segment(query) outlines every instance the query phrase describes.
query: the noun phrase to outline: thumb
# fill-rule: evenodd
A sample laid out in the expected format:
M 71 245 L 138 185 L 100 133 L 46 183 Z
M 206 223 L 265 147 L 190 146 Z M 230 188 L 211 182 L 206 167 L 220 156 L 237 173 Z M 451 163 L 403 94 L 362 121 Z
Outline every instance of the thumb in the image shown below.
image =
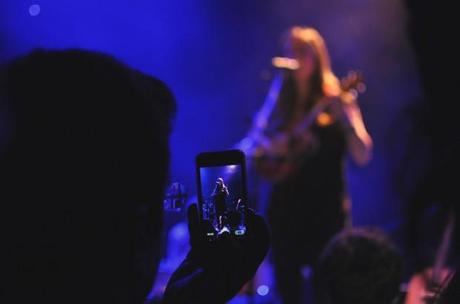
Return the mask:
M 196 203 L 192 203 L 189 207 L 187 211 L 188 226 L 190 237 L 190 241 L 193 248 L 194 243 L 196 243 L 200 234 L 200 228 L 199 221 L 198 208 Z

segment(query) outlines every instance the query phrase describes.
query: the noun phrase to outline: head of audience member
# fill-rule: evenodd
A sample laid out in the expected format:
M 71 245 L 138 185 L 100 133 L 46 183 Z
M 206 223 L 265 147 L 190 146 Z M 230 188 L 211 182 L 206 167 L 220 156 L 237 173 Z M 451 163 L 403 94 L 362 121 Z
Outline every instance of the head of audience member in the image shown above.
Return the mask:
M 130 68 L 106 54 L 80 50 L 36 50 L 27 55 L 17 58 L 2 66 L 0 76 L 0 219 L 2 246 L 0 293 L 12 303 L 141 303 L 152 286 L 160 256 L 159 243 L 162 220 L 162 198 L 169 165 L 169 136 L 175 105 L 172 93 L 162 81 Z
M 338 233 L 329 243 L 324 250 L 320 260 L 318 271 L 319 296 L 321 303 L 336 304 L 389 304 L 399 296 L 399 288 L 402 278 L 402 259 L 392 243 L 383 232 L 375 228 L 351 228 Z

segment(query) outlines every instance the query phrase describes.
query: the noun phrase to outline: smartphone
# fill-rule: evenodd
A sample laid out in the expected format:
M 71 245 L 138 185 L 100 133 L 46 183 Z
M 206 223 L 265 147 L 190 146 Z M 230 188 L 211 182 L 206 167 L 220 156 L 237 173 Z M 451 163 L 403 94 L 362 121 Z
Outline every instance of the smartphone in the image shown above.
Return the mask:
M 245 154 L 239 150 L 226 150 L 224 151 L 204 152 L 196 155 L 196 165 L 197 187 L 200 220 L 205 223 L 206 231 L 206 237 L 211 240 L 223 234 L 242 236 L 246 235 L 245 213 L 247 206 L 247 196 L 246 167 Z

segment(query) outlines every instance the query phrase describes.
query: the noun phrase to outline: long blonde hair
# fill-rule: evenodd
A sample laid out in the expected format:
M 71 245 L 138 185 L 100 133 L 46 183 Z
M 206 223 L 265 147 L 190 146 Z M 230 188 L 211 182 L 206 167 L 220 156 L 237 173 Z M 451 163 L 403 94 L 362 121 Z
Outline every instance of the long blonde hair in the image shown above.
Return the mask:
M 286 43 L 286 50 L 288 55 L 292 55 L 292 52 L 306 47 L 311 47 L 314 52 L 316 58 L 317 68 L 315 72 L 319 80 L 319 84 L 321 88 L 322 94 L 327 96 L 336 94 L 340 92 L 340 86 L 339 81 L 332 71 L 329 54 L 325 42 L 323 38 L 317 30 L 311 27 L 306 27 L 294 26 L 288 31 L 288 35 Z
M 321 98 L 327 96 L 336 95 L 340 93 L 340 82 L 332 71 L 328 52 L 324 40 L 316 29 L 309 27 L 305 27 L 295 26 L 290 28 L 284 37 L 284 42 L 285 52 L 287 57 L 293 57 L 293 52 L 310 47 L 314 53 L 315 61 L 315 69 L 310 80 L 310 92 L 307 100 L 305 104 L 305 112 L 310 111 Z M 274 111 L 271 116 L 271 126 L 268 130 L 282 130 L 287 127 L 292 116 L 296 110 L 296 106 L 297 92 L 293 77 L 292 71 L 288 71 L 284 75 Z

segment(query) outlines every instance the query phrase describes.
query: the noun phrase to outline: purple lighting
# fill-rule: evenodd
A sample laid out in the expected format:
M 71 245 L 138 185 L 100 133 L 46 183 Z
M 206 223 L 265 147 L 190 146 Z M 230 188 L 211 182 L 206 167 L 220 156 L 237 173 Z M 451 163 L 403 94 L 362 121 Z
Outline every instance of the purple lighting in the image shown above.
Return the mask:
M 268 294 L 270 290 L 268 286 L 266 285 L 261 285 L 257 288 L 257 292 L 260 296 L 264 296 L 268 295 Z
M 30 16 L 34 17 L 39 15 L 41 10 L 40 5 L 36 4 L 34 4 L 29 7 L 29 12 Z

